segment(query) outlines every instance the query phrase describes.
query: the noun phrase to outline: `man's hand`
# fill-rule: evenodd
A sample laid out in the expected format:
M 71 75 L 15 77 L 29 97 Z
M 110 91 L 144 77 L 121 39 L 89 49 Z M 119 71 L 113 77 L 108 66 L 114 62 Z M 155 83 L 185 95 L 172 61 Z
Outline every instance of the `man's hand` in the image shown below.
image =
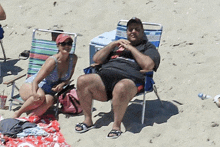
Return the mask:
M 127 40 L 122 39 L 117 41 L 119 49 L 120 48 L 124 48 L 126 50 L 130 51 L 135 48 L 131 45 L 131 42 Z

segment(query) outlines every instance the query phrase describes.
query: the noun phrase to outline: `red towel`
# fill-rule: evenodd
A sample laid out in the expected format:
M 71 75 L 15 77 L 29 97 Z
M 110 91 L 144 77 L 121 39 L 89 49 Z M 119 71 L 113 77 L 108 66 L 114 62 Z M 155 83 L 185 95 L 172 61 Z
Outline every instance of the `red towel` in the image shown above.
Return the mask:
M 49 114 L 40 117 L 36 116 L 32 116 L 28 118 L 24 117 L 23 117 L 17 119 L 24 119 L 28 121 L 33 122 L 37 124 L 45 130 L 49 135 L 45 137 L 41 136 L 29 136 L 22 138 L 12 138 L 6 137 L 2 135 L 1 136 L 2 139 L 5 139 L 5 144 L 4 144 L 1 142 L 0 141 L 0 145 L 5 145 L 8 147 L 26 146 L 31 147 L 48 147 L 48 146 L 52 147 L 56 146 L 65 147 L 69 147 L 71 146 L 67 144 L 63 136 L 60 131 L 59 123 L 58 122 L 55 118 L 54 115 Z

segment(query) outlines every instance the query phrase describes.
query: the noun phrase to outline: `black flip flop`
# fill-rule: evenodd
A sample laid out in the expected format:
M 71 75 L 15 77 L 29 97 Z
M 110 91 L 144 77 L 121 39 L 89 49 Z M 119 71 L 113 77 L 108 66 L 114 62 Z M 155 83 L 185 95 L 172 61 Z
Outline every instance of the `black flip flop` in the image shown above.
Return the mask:
M 119 137 L 122 133 L 123 132 L 113 129 L 108 133 L 107 138 L 115 139 Z M 113 134 L 113 136 L 109 136 L 112 134 Z
M 75 131 L 78 133 L 83 133 L 88 131 L 89 130 L 94 128 L 95 126 L 94 125 L 88 126 L 87 124 L 83 123 L 77 123 L 79 124 L 75 124 L 77 125 L 74 127 L 78 127 L 82 129 L 80 130 L 78 130 L 75 128 Z
M 23 52 L 19 54 L 19 59 L 24 60 L 28 59 L 29 58 L 30 50 L 24 50 Z

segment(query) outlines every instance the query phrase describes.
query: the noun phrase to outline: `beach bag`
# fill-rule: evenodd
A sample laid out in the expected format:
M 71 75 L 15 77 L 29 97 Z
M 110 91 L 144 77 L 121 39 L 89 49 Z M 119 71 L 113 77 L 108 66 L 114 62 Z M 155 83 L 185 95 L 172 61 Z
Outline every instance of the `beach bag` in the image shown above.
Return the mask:
M 59 96 L 59 103 L 60 101 L 62 108 L 61 106 L 61 111 L 64 113 L 70 113 L 77 114 L 82 112 L 82 108 L 80 107 L 80 103 L 78 98 L 77 96 L 76 89 L 71 89 L 71 90 L 66 92 Z

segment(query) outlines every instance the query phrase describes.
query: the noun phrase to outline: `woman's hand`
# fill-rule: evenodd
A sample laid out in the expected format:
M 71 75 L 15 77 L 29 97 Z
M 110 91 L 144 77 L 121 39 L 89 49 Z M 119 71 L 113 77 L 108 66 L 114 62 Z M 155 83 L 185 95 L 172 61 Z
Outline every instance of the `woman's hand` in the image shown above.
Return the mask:
M 52 90 L 56 92 L 60 92 L 63 88 L 65 84 L 64 82 L 61 83 L 53 87 Z
M 42 99 L 41 98 L 39 94 L 35 93 L 33 93 L 33 94 L 34 101 L 38 101 Z

